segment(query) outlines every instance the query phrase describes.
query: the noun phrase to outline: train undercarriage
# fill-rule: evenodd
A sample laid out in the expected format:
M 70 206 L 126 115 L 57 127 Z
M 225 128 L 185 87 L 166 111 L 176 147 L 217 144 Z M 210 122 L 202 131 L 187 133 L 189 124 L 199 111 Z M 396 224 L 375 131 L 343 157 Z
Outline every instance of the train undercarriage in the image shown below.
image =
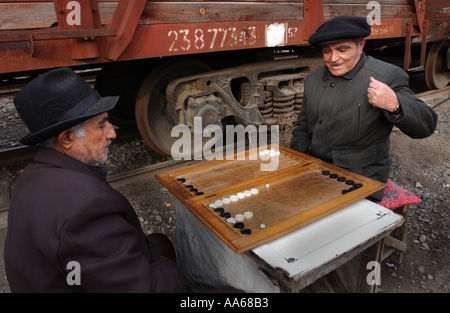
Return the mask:
M 272 57 L 269 61 L 254 62 L 226 67 L 229 63 L 225 61 L 225 67 L 217 69 L 210 67 L 209 62 L 186 56 L 173 58 L 144 66 L 107 67 L 100 72 L 95 83 L 95 88 L 103 95 L 120 95 L 121 99 L 116 108 L 110 115 L 113 123 L 124 128 L 137 127 L 143 138 L 152 149 L 163 155 L 170 156 L 172 144 L 179 138 L 171 136 L 171 131 L 175 125 L 186 125 L 190 128 L 192 137 L 195 131 L 194 118 L 202 118 L 202 127 L 209 125 L 217 125 L 224 130 L 226 125 L 232 124 L 249 125 L 279 125 L 282 120 L 294 123 L 302 105 L 303 89 L 304 80 L 310 71 L 323 64 L 323 60 L 312 52 L 313 57 L 304 57 L 288 53 L 288 57 L 276 60 Z M 429 43 L 425 67 L 410 71 L 410 75 L 424 75 L 429 89 L 442 89 L 450 82 L 449 52 L 450 40 Z M 370 54 L 395 64 L 401 65 L 403 57 L 393 58 L 396 49 L 378 54 L 380 44 L 369 46 Z M 203 138 L 203 143 L 211 142 L 209 138 Z M 420 54 L 420 47 L 416 46 L 416 54 Z M 213 66 L 217 67 L 220 62 L 215 61 Z M 412 58 L 418 63 L 419 57 Z M 404 49 L 401 45 L 398 50 Z M 412 68 L 416 65 L 413 61 Z
M 429 89 L 444 88 L 450 82 L 450 43 L 449 0 L 382 0 L 378 1 L 312 0 L 283 1 L 279 0 L 255 1 L 224 1 L 118 0 L 29 0 L 25 1 L 1 1 L 0 7 L 0 89 L 16 84 L 23 84 L 43 72 L 55 67 L 68 66 L 80 72 L 95 70 L 95 87 L 102 96 L 120 95 L 119 102 L 110 114 L 111 122 L 121 128 L 137 127 L 149 146 L 162 155 L 170 155 L 175 138 L 171 137 L 171 130 L 178 125 L 188 126 L 193 137 L 195 130 L 194 119 L 202 118 L 202 126 L 215 125 L 223 129 L 229 124 L 254 125 L 275 125 L 284 120 L 295 120 L 302 104 L 303 82 L 307 74 L 322 63 L 319 47 L 311 47 L 307 39 L 324 21 L 338 15 L 348 14 L 363 16 L 373 20 L 372 31 L 365 45 L 365 53 L 400 66 L 411 75 L 424 74 Z

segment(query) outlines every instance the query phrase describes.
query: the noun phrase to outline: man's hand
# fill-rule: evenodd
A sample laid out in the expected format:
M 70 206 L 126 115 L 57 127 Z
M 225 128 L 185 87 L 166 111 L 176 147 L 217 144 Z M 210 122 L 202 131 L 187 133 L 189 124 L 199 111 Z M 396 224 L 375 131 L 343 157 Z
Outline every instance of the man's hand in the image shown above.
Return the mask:
M 370 76 L 370 84 L 368 90 L 368 95 L 369 103 L 376 107 L 392 112 L 394 111 L 399 103 L 398 99 L 394 91 L 387 85 L 377 80 Z

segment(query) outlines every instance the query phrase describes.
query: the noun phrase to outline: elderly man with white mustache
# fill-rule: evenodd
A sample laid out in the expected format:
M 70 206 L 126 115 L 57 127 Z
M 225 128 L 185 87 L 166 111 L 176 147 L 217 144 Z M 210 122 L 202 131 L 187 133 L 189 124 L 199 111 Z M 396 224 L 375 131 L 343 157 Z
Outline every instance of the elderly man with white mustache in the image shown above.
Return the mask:
M 27 84 L 14 98 L 16 108 L 31 133 L 20 140 L 25 145 L 41 145 L 33 162 L 26 167 L 14 186 L 9 209 L 7 237 L 5 243 L 5 264 L 7 277 L 12 292 L 182 292 L 187 285 L 186 279 L 177 265 L 173 246 L 169 239 L 161 234 L 144 235 L 135 211 L 125 197 L 111 187 L 106 180 L 106 169 L 98 164 L 106 161 L 109 143 L 117 136 L 108 119 L 108 111 L 112 110 L 119 97 L 102 97 L 95 91 L 78 75 L 69 68 L 61 68 L 44 73 Z

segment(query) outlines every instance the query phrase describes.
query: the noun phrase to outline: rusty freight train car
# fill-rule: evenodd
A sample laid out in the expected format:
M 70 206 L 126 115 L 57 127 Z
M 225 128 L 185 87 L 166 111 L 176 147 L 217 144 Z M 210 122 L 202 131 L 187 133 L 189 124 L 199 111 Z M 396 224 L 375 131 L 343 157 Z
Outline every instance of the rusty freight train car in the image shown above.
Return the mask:
M 304 79 L 309 72 L 322 63 L 318 49 L 309 45 L 308 38 L 322 22 L 338 15 L 356 15 L 366 17 L 372 25 L 372 32 L 365 47 L 366 53 L 399 65 L 406 71 L 425 73 L 427 83 L 430 88 L 443 88 L 450 80 L 449 64 L 450 0 L 382 0 L 374 1 L 352 0 L 232 0 L 225 1 L 163 0 L 111 1 L 107 0 L 0 0 L 0 82 L 4 88 L 24 82 L 51 68 L 69 66 L 76 70 L 95 74 L 95 88 L 103 95 L 121 95 L 120 101 L 110 116 L 112 121 L 120 127 L 136 126 L 149 146 L 163 155 L 170 155 L 171 146 L 177 138 L 170 137 L 173 126 L 181 124 L 193 127 L 195 117 L 201 117 L 203 126 L 214 124 L 224 127 L 227 123 L 239 123 L 243 125 L 269 125 L 279 123 L 279 119 L 295 116 L 301 107 Z

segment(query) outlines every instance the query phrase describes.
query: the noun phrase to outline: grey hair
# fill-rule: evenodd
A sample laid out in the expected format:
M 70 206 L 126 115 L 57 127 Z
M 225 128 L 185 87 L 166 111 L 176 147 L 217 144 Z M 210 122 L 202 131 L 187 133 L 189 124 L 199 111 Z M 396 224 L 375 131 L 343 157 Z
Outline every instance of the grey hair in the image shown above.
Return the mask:
M 361 42 L 364 38 L 365 37 L 362 37 L 358 38 L 353 38 L 353 39 L 356 44 L 358 49 L 360 48 L 360 44 Z
M 70 128 L 75 133 L 78 138 L 82 138 L 87 136 L 86 131 L 85 132 L 86 121 L 84 121 Z M 38 144 L 40 145 L 40 146 L 52 149 L 53 147 L 54 149 L 57 137 L 58 136 L 54 136 Z

